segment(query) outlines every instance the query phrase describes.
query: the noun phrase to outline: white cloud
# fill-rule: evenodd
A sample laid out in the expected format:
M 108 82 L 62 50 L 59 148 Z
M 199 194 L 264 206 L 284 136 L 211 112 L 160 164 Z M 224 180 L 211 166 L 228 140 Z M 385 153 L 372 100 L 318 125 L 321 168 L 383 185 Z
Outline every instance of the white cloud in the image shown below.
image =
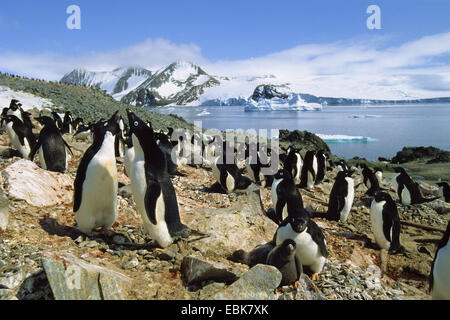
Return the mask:
M 19 74 L 54 80 L 58 79 L 75 67 L 82 67 L 95 71 L 111 70 L 117 67 L 129 65 L 138 65 L 154 70 L 177 60 L 187 60 L 198 64 L 210 74 L 232 77 L 241 77 L 243 81 L 234 84 L 224 85 L 222 89 L 215 88 L 207 91 L 207 96 L 220 95 L 236 95 L 249 96 L 257 83 L 262 82 L 289 83 L 294 91 L 324 96 L 361 98 L 397 99 L 401 98 L 450 96 L 450 66 L 441 60 L 450 61 L 450 32 L 428 36 L 395 46 L 386 46 L 386 38 L 364 39 L 355 39 L 326 44 L 315 44 L 303 45 L 264 56 L 235 61 L 210 61 L 202 56 L 201 49 L 194 44 L 176 44 L 164 39 L 150 39 L 129 47 L 109 52 L 92 52 L 80 57 L 66 56 L 53 53 L 44 53 L 35 55 L 6 52 L 0 53 L 0 69 L 12 71 Z M 247 77 L 274 74 L 277 79 L 247 81 Z

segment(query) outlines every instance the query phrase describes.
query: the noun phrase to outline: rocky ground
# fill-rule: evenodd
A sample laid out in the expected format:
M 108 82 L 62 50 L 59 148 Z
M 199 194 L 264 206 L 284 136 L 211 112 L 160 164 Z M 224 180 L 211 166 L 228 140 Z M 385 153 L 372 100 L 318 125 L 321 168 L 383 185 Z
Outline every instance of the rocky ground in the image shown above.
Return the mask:
M 66 141 L 73 147 L 74 157 L 70 159 L 67 174 L 48 173 L 27 161 L 10 155 L 7 136 L 4 132 L 0 137 L 1 215 L 10 217 L 7 226 L 0 228 L 0 299 L 211 299 L 329 299 L 333 300 L 412 299 L 431 299 L 428 290 L 428 279 L 437 241 L 441 238 L 448 221 L 448 206 L 439 199 L 430 204 L 411 206 L 398 205 L 402 225 L 400 241 L 407 251 L 404 255 L 389 255 L 386 251 L 377 249 L 371 232 L 369 207 L 371 199 L 363 194 L 367 191 L 362 185 L 356 189 L 355 200 L 349 219 L 345 224 L 315 219 L 325 234 L 330 257 L 318 281 L 313 282 L 304 276 L 299 287 L 288 286 L 277 288 L 281 279 L 278 271 L 272 267 L 259 265 L 249 270 L 247 266 L 229 261 L 227 257 L 239 249 L 249 250 L 272 239 L 277 226 L 262 213 L 256 193 L 244 195 L 213 193 L 207 190 L 214 182 L 211 170 L 186 166 L 179 169 L 185 176 L 177 176 L 173 180 L 178 199 L 182 221 L 190 227 L 208 234 L 209 238 L 180 240 L 163 252 L 150 246 L 151 239 L 143 233 L 141 217 L 137 214 L 131 194 L 126 187 L 119 190 L 119 218 L 113 226 L 115 236 L 111 238 L 90 238 L 77 231 L 72 209 L 73 182 L 79 160 L 90 143 L 65 136 Z M 321 212 L 326 210 L 328 198 L 336 171 L 327 172 L 327 180 L 310 191 L 300 190 L 306 206 L 311 205 L 314 210 Z M 259 189 L 265 210 L 271 207 L 270 189 Z M 118 163 L 119 181 L 125 185 L 130 184 L 122 165 Z M 355 185 L 362 180 L 357 176 Z

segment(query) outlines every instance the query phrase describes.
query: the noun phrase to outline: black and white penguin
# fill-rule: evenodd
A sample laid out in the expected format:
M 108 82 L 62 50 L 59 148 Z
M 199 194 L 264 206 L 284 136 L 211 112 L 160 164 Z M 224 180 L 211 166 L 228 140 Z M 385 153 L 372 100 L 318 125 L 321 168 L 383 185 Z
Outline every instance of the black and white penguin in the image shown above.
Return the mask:
M 383 170 L 381 168 L 377 167 L 375 167 L 373 171 L 376 178 L 377 178 L 379 185 L 380 186 L 384 185 L 383 184 Z
M 167 170 L 169 174 L 170 175 L 174 175 L 178 173 L 177 169 L 177 165 L 173 162 L 172 155 L 173 148 L 174 148 L 167 135 L 163 133 L 161 135 L 161 132 L 158 136 L 157 144 L 158 146 L 164 154 L 166 159 L 167 165 Z
M 56 124 L 60 131 L 63 131 L 63 121 L 61 117 L 56 111 L 52 111 L 52 114 L 51 112 L 53 119 L 54 119 Z
M 67 168 L 67 159 L 66 146 L 73 156 L 73 154 L 69 146 L 63 138 L 53 119 L 46 116 L 36 118 L 36 120 L 44 126 L 40 132 L 38 140 L 31 152 L 29 157 L 32 162 L 35 154 L 38 150 L 40 162 L 42 168 L 51 171 L 64 173 Z
M 318 275 L 322 270 L 327 260 L 329 254 L 326 247 L 326 240 L 321 230 L 315 222 L 311 220 L 308 212 L 304 209 L 297 206 L 295 210 L 290 210 L 287 218 L 281 223 L 276 232 L 274 238 L 276 245 L 280 245 L 287 239 L 292 239 L 296 244 L 296 256 L 302 264 L 304 268 L 308 268 L 313 274 L 311 278 L 313 280 L 318 280 Z
M 430 291 L 433 300 L 450 300 L 450 276 L 449 272 L 450 268 L 450 246 L 449 242 L 450 232 L 450 222 L 449 222 L 446 230 L 441 240 L 438 245 L 433 262 L 431 267 L 430 280 Z
M 428 198 L 424 198 L 420 191 L 419 185 L 411 179 L 409 175 L 406 172 L 404 168 L 400 167 L 396 167 L 394 170 L 396 174 L 394 174 L 393 179 L 394 183 L 393 184 L 396 189 L 397 194 L 401 203 L 405 205 L 426 203 L 426 202 L 434 201 L 440 197 Z
M 387 250 L 392 253 L 401 253 L 406 250 L 400 245 L 400 221 L 396 204 L 388 193 L 380 191 L 376 193 L 376 194 L 371 204 L 370 212 L 371 218 L 371 226 L 376 242 L 380 248 Z
M 216 180 L 220 185 L 225 192 L 228 193 L 236 192 L 237 193 L 243 193 L 247 192 L 248 188 L 253 184 L 250 178 L 242 175 L 241 171 L 235 163 L 227 163 L 227 152 L 232 152 L 227 146 L 226 142 L 224 142 L 224 146 L 222 150 L 223 151 L 222 156 L 217 156 L 213 158 L 212 165 L 212 169 L 213 175 Z
M 85 125 L 81 124 L 82 125 L 79 125 L 76 131 L 73 136 L 77 138 L 82 139 L 92 138 L 93 132 L 92 127 L 93 129 L 94 124 Z
M 301 208 L 303 208 L 303 202 L 302 197 L 295 184 L 291 175 L 289 171 L 285 169 L 280 169 L 274 176 L 274 180 L 272 184 L 271 195 L 273 206 L 275 210 L 275 217 L 270 217 L 274 222 L 280 225 L 282 221 L 286 219 L 288 215 L 288 202 L 291 201 L 296 204 Z
M 77 117 L 73 122 L 72 125 L 73 131 L 75 131 L 75 133 L 82 124 L 83 126 L 83 119 L 81 117 Z
M 63 134 L 72 134 L 73 129 L 72 124 L 73 121 L 72 116 L 70 111 L 66 111 L 64 115 L 61 132 Z
M 346 222 L 347 219 L 352 207 L 354 198 L 354 182 L 351 176 L 351 172 L 345 171 L 339 171 L 335 179 L 335 182 L 330 193 L 330 195 L 328 207 L 328 211 L 324 214 L 317 214 L 313 217 L 319 217 L 334 221 Z
M 287 153 L 287 155 L 283 163 L 283 167 L 290 172 L 296 185 L 300 184 L 303 164 L 303 158 L 301 157 L 300 150 L 293 147 L 289 147 Z
M 300 277 L 303 272 L 303 268 L 302 264 L 300 260 L 296 254 L 296 242 L 292 239 L 285 239 L 282 243 L 271 250 L 268 255 L 266 262 L 266 264 L 276 267 L 282 274 L 282 278 L 280 286 L 291 285 L 298 281 Z
M 96 228 L 101 227 L 106 234 L 111 232 L 107 229 L 111 227 L 117 218 L 117 204 L 118 178 L 114 148 L 115 135 L 119 134 L 119 110 L 107 121 L 98 123 L 93 126 L 94 138 L 92 145 L 87 149 L 82 158 L 78 167 L 74 185 L 74 205 L 73 209 L 78 229 L 84 233 L 91 234 Z
M 325 154 L 322 149 L 316 152 L 317 164 L 317 172 L 316 177 L 315 184 L 319 184 L 320 183 L 324 180 L 325 176 L 327 159 Z
M 346 161 L 342 159 L 340 160 L 336 163 L 336 167 L 338 170 L 339 171 L 349 171 L 350 169 L 350 168 L 346 162 Z
M 264 152 L 261 150 L 256 152 L 256 156 L 251 153 L 248 158 L 248 162 L 246 168 L 247 168 L 247 172 L 251 179 L 257 184 L 263 187 L 267 187 L 272 185 L 274 177 L 273 175 L 265 175 L 261 172 L 263 168 L 270 168 L 270 164 L 263 164 L 261 160 L 261 156 L 260 152 Z M 256 162 L 254 159 L 254 156 L 256 158 Z
M 165 248 L 171 244 L 179 237 L 187 237 L 192 234 L 205 235 L 193 230 L 189 228 L 181 222 L 176 194 L 174 188 L 167 171 L 167 163 L 164 154 L 157 145 L 154 136 L 153 129 L 128 109 L 127 111 L 134 152 L 134 156 L 130 171 L 131 187 L 135 201 L 137 210 L 141 215 L 143 221 L 144 229 L 150 236 L 160 247 Z
M 248 265 L 250 268 L 258 264 L 266 264 L 267 258 L 270 252 L 275 248 L 275 244 L 272 241 L 265 244 L 259 245 L 249 252 L 242 250 L 238 250 L 233 253 L 228 259 L 231 261 Z
M 23 158 L 27 159 L 29 156 L 32 149 L 36 143 L 36 138 L 32 132 L 32 128 L 28 125 L 20 120 L 19 118 L 14 115 L 7 115 L 5 121 L 6 119 L 6 130 L 9 136 L 11 144 L 15 149 L 19 151 Z
M 305 155 L 302 170 L 301 177 L 301 181 L 299 187 L 302 188 L 312 189 L 314 186 L 316 180 L 317 168 L 317 159 L 314 151 L 307 151 Z
M 370 196 L 374 196 L 376 192 L 381 191 L 381 188 L 377 178 L 374 173 L 370 168 L 368 168 L 366 164 L 362 164 L 361 167 L 363 168 L 362 172 L 363 178 L 363 182 L 367 189 L 366 194 Z
M 440 197 L 443 197 L 445 201 L 446 202 L 450 202 L 450 187 L 448 183 L 446 182 L 440 182 L 436 184 L 439 186 L 440 192 L 443 195 Z

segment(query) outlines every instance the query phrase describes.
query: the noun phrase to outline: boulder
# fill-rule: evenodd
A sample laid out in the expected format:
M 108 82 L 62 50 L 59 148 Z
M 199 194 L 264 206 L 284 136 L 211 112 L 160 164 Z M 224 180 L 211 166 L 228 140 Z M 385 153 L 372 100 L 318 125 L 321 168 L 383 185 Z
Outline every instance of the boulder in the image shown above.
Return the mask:
M 299 285 L 297 288 L 297 294 L 296 299 L 299 300 L 327 300 L 325 296 L 323 294 L 306 274 L 302 273 L 302 274 L 299 279 Z
M 41 207 L 65 204 L 71 203 L 73 196 L 73 181 L 70 175 L 52 172 L 39 168 L 36 164 L 28 160 L 22 159 L 12 164 L 0 172 L 3 179 L 3 186 L 9 197 L 15 200 L 23 200 L 32 205 L 37 207 Z
M 274 290 L 281 284 L 282 275 L 276 267 L 260 264 L 253 267 L 240 278 L 225 289 L 213 295 L 210 299 L 215 300 L 270 300 L 275 299 Z
M 125 275 L 113 269 L 113 266 L 106 266 L 103 262 L 101 267 L 98 262 L 93 261 L 87 262 L 78 258 L 67 252 L 61 252 L 57 253 L 43 253 L 42 262 L 55 299 L 58 300 L 124 300 L 128 298 L 128 291 L 131 286 L 131 279 Z
M 217 262 L 203 261 L 197 258 L 193 257 L 184 257 L 181 266 L 181 275 L 184 285 L 188 286 L 195 285 L 201 285 L 202 282 L 209 281 L 222 282 L 227 284 L 231 284 L 239 278 L 234 272 L 228 270 L 228 267 L 225 265 Z
M 431 159 L 428 163 L 446 162 L 450 162 L 450 152 L 436 148 L 431 146 L 427 147 L 404 147 L 401 151 L 397 152 L 396 157 L 392 158 L 391 163 L 396 164 L 400 164 L 416 160 Z
M 297 130 L 293 131 L 285 130 L 280 130 L 279 135 L 279 143 L 281 149 L 286 149 L 291 146 L 295 148 L 307 150 L 323 150 L 326 154 L 330 154 L 330 150 L 329 147 L 321 138 L 314 134 L 307 131 L 303 131 Z

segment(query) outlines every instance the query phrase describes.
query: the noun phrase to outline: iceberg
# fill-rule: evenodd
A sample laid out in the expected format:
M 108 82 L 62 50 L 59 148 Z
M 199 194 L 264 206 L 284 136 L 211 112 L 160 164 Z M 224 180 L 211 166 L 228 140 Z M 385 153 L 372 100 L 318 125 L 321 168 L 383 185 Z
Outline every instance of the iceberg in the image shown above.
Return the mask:
M 369 137 L 359 136 L 335 135 L 321 134 L 315 134 L 318 136 L 325 142 L 328 143 L 336 143 L 355 142 L 359 142 L 363 143 L 379 141 L 377 139 Z

